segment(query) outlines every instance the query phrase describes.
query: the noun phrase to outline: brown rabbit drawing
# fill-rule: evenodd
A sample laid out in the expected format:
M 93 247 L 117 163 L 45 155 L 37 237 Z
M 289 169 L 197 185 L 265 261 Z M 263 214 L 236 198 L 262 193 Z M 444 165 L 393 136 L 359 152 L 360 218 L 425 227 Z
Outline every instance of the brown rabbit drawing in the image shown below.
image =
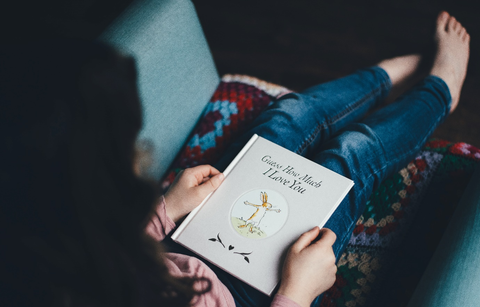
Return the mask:
M 272 204 L 268 203 L 267 201 L 268 197 L 267 193 L 261 192 L 260 198 L 263 203 L 261 204 L 263 205 L 258 205 L 251 203 L 247 201 L 244 202 L 245 205 L 249 205 L 254 207 L 257 208 L 255 212 L 246 222 L 244 225 L 237 226 L 240 228 L 243 228 L 248 226 L 250 223 L 250 227 L 249 231 L 253 233 L 253 228 L 254 226 L 258 228 L 259 228 L 260 223 L 267 211 L 273 211 L 278 213 L 282 210 L 278 209 L 272 209 Z

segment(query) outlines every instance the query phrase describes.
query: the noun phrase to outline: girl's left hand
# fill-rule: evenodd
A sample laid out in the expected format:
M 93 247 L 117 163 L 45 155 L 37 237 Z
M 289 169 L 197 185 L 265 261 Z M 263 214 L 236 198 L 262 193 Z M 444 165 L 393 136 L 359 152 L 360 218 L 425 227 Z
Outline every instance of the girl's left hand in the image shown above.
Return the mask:
M 179 173 L 165 195 L 166 211 L 168 216 L 175 222 L 176 222 L 188 214 L 204 200 L 208 195 L 219 187 L 224 178 L 223 174 L 213 167 L 209 165 L 201 165 L 183 170 Z
M 288 297 L 302 306 L 309 307 L 314 299 L 319 295 L 329 289 L 335 283 L 337 268 L 335 264 L 335 256 L 332 247 L 336 239 L 335 233 L 329 229 L 323 228 L 316 227 L 304 233 L 300 237 L 290 248 L 287 254 L 283 268 L 280 286 L 278 293 Z

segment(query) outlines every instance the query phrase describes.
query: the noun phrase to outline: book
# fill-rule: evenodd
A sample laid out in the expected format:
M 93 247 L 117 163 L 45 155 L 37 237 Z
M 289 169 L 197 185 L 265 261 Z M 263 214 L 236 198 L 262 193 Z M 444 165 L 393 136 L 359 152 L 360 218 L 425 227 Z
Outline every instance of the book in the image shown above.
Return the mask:
M 298 239 L 300 235 L 316 226 L 323 227 L 353 185 L 353 181 L 259 136 L 254 135 L 230 164 L 224 172 L 225 178 L 220 187 L 212 193 L 196 208 L 191 212 L 173 234 L 171 239 L 265 294 L 271 295 L 280 279 L 284 257 L 289 247 Z

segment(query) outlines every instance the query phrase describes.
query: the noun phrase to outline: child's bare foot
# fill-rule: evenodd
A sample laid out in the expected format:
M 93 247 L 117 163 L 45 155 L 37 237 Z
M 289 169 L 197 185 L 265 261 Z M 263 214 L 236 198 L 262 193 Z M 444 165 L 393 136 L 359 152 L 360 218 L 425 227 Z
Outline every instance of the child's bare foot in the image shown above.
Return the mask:
M 437 18 L 437 26 L 435 38 L 437 45 L 437 51 L 432 69 L 429 74 L 442 78 L 448 86 L 452 97 L 452 103 L 450 112 L 454 111 L 458 104 L 461 90 L 466 74 L 469 55 L 469 48 L 470 36 L 462 25 L 454 17 L 443 11 Z
M 421 56 L 418 54 L 410 54 L 412 55 L 407 55 L 384 60 L 377 65 L 382 68 L 386 71 L 389 76 L 392 83 L 393 87 L 404 83 L 416 73 L 420 65 L 421 60 Z

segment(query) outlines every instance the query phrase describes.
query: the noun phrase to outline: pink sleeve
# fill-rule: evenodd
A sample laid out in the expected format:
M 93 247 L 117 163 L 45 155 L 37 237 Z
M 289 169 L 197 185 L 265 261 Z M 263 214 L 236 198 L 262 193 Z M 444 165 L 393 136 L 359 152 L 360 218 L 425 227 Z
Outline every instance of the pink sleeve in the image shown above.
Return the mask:
M 271 307 L 301 307 L 300 305 L 293 301 L 289 298 L 285 296 L 280 294 L 276 294 L 270 306 Z
M 166 212 L 166 206 L 165 199 L 162 195 L 155 206 L 154 213 L 145 229 L 146 233 L 156 240 L 159 241 L 163 240 L 176 226 L 174 222 L 169 218 Z

